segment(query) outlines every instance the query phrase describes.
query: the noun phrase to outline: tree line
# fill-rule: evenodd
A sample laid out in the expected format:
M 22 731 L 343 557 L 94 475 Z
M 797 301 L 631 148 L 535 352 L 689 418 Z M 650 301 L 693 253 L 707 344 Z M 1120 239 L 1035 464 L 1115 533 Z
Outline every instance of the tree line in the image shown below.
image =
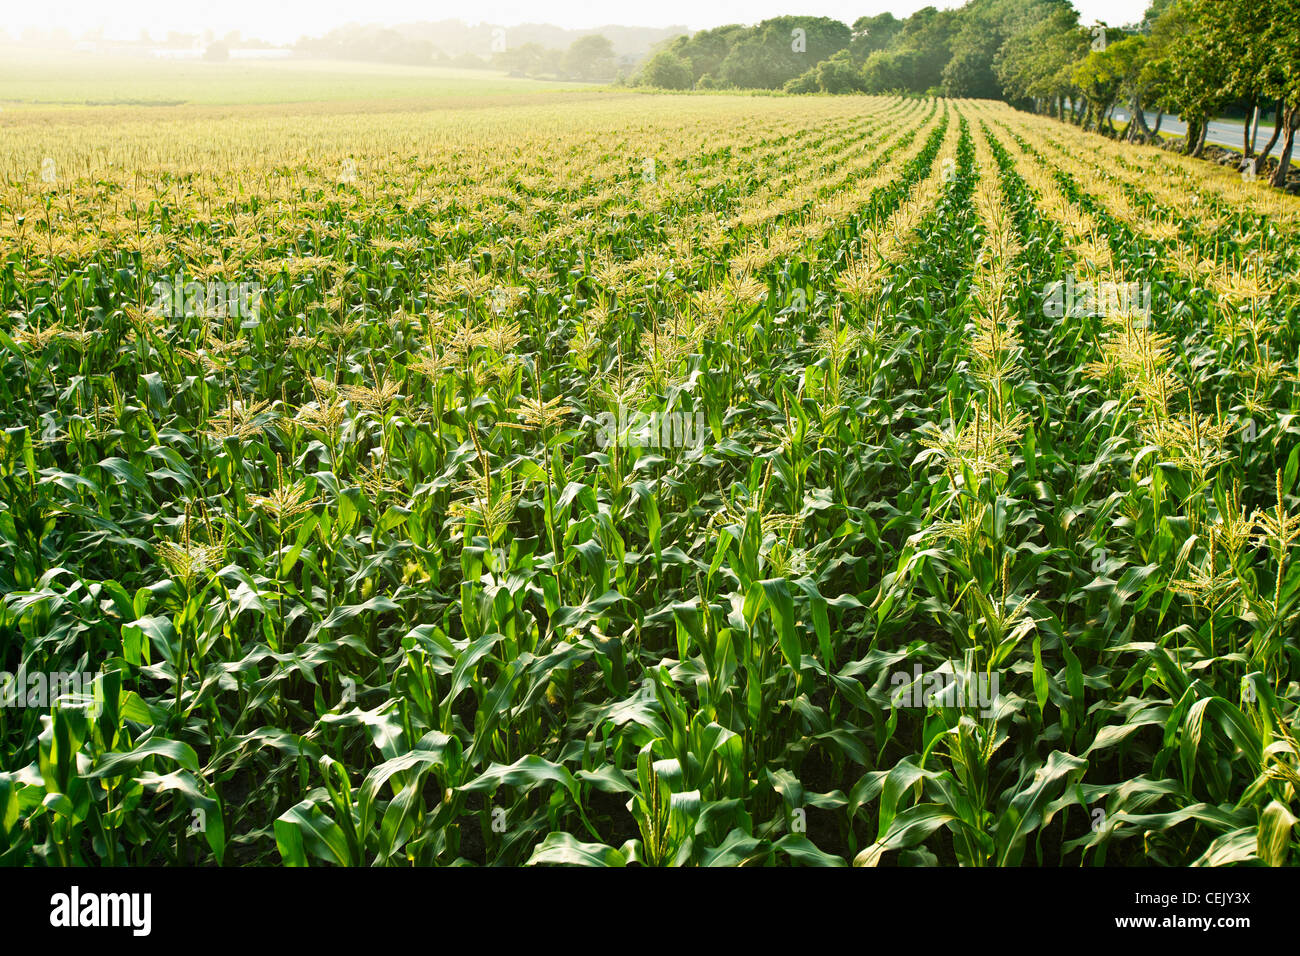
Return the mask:
M 963 7 L 946 10 L 927 7 L 902 20 L 888 13 L 856 19 L 851 26 L 828 17 L 776 17 L 752 26 L 728 25 L 666 40 L 632 80 L 635 84 L 672 90 L 765 89 L 797 93 L 901 93 L 1001 99 L 1109 135 L 1136 141 L 1153 141 L 1160 137 L 1159 121 L 1148 124 L 1145 111 L 1178 115 L 1188 126 L 1182 150 L 1197 157 L 1204 151 L 1209 121 L 1224 114 L 1244 116 L 1243 153 L 1255 175 L 1280 138 L 1283 146 L 1270 181 L 1285 185 L 1300 117 L 1300 0 L 1153 0 L 1141 22 L 1117 27 L 1083 23 L 1070 0 L 971 0 Z M 1275 118 L 1268 142 L 1256 152 L 1261 117 Z M 1116 106 L 1126 107 L 1132 119 L 1118 127 L 1115 120 Z
M 470 26 L 457 20 L 405 24 L 397 28 L 353 25 L 333 30 L 319 37 L 301 37 L 292 47 L 298 54 L 315 57 L 415 65 L 502 70 L 514 75 L 600 82 L 616 81 L 631 74 L 658 41 L 683 33 L 683 28 L 648 28 L 608 26 L 596 31 L 568 30 L 543 23 L 506 27 L 483 23 Z

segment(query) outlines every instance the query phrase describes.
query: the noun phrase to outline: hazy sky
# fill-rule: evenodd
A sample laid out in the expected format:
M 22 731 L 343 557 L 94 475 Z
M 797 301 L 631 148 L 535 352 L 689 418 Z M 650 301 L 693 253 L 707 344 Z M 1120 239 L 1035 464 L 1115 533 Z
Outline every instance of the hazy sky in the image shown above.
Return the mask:
M 925 6 L 958 7 L 964 0 L 655 0 L 651 2 L 576 0 L 479 0 L 473 3 L 455 3 L 442 0 L 179 0 L 0 0 L 6 8 L 0 15 L 0 25 L 13 37 L 30 27 L 46 30 L 63 27 L 75 34 L 101 26 L 110 37 L 134 38 L 144 28 L 159 38 L 169 30 L 194 33 L 210 28 L 220 35 L 235 29 L 276 42 L 285 42 L 306 34 L 318 34 L 350 22 L 391 24 L 421 20 L 460 19 L 470 23 L 485 22 L 507 25 L 528 22 L 582 28 L 611 24 L 660 27 L 680 24 L 694 30 L 733 22 L 750 23 L 781 14 L 824 15 L 850 23 L 859 16 L 889 11 L 901 17 Z M 1073 0 L 1085 23 L 1101 20 L 1113 26 L 1139 21 L 1149 0 Z

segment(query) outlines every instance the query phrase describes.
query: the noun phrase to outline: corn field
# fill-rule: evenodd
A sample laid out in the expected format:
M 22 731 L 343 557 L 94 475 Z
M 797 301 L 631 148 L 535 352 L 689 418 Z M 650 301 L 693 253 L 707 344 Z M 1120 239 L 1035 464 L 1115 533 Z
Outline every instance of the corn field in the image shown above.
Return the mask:
M 1158 866 L 1296 864 L 1300 799 L 1300 200 L 1191 158 L 1116 143 L 988 101 L 874 97 L 811 98 L 573 94 L 536 103 L 379 111 L 202 107 L 198 116 L 121 107 L 110 124 L 6 113 L 0 134 L 0 859 L 12 865 Z

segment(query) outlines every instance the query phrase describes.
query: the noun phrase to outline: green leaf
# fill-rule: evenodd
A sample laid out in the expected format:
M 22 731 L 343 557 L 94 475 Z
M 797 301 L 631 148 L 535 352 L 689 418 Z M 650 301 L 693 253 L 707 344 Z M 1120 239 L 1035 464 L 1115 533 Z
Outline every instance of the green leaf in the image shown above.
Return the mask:
M 1288 859 L 1292 828 L 1300 821 L 1290 811 L 1288 807 L 1276 800 L 1272 800 L 1261 814 L 1257 840 L 1257 855 L 1270 867 L 1280 867 L 1286 865 Z
M 603 867 L 623 867 L 627 862 L 623 853 L 607 845 L 594 843 L 583 843 L 567 832 L 551 832 L 535 849 L 525 865 L 573 865 Z

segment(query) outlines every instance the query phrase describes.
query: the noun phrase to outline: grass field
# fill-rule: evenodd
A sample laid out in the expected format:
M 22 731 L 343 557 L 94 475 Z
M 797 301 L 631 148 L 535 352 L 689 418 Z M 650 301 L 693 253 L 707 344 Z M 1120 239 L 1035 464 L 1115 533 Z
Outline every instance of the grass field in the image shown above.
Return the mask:
M 1117 144 L 989 102 L 847 97 L 684 97 L 479 87 L 463 103 L 431 73 L 356 69 L 311 104 L 268 106 L 257 79 L 212 89 L 0 80 L 29 106 L 0 114 L 0 725 L 0 862 L 13 864 L 1168 865 L 1285 864 L 1297 861 L 1300 346 L 1296 200 L 1193 159 Z M 29 104 L 176 96 L 186 106 L 103 108 Z
M 512 77 L 490 71 L 317 60 L 232 60 L 224 62 L 48 53 L 0 46 L 0 107 L 11 110 L 58 106 L 152 106 L 240 104 L 292 104 L 301 102 L 459 100 L 585 88 L 588 84 L 576 82 L 559 83 Z

